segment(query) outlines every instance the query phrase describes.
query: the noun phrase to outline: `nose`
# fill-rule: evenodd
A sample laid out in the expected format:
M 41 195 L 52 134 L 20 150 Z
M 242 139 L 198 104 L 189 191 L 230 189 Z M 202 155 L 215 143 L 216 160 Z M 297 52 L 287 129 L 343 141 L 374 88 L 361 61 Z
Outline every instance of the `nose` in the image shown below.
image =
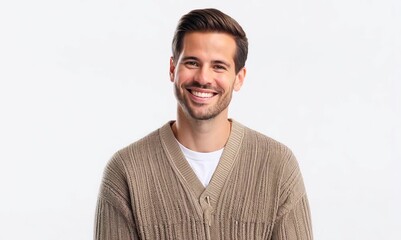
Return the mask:
M 202 85 L 207 85 L 211 84 L 211 83 L 213 77 L 210 70 L 207 66 L 203 65 L 205 66 L 200 67 L 197 72 L 194 79 L 197 82 Z

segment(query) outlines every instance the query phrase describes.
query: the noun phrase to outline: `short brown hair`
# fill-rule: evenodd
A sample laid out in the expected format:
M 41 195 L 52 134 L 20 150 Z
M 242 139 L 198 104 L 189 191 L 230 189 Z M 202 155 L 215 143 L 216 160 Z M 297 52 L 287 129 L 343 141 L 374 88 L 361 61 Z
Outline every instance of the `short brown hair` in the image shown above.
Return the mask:
M 232 35 L 236 43 L 236 52 L 234 58 L 236 73 L 245 66 L 248 52 L 248 41 L 244 31 L 237 21 L 217 9 L 210 8 L 206 9 L 201 9 L 193 10 L 180 18 L 172 42 L 172 48 L 173 58 L 176 63 L 183 47 L 183 39 L 186 33 L 195 32 L 223 32 Z

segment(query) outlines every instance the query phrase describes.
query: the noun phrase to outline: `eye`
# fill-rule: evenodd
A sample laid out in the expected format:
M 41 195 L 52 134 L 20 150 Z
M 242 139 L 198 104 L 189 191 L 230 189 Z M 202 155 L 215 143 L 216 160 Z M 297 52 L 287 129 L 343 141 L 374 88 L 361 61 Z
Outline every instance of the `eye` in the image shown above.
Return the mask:
M 217 71 L 221 72 L 227 70 L 227 69 L 224 65 L 218 64 L 214 65 L 213 68 Z
M 195 68 L 199 67 L 199 63 L 195 61 L 188 61 L 184 62 L 185 65 L 190 68 Z

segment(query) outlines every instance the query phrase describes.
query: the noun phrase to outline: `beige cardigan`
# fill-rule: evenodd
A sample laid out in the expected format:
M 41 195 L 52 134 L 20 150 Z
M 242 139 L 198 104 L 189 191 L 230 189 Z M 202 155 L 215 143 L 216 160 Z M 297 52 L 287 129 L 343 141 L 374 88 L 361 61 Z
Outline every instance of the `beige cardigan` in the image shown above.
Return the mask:
M 232 130 L 219 163 L 209 185 L 205 188 L 199 180 L 184 157 L 173 135 L 170 122 L 142 139 L 117 152 L 107 165 L 100 190 L 97 207 L 94 240 L 162 239 L 181 239 L 185 240 L 200 239 L 236 239 L 251 240 L 255 239 L 296 240 L 312 240 L 312 234 L 309 207 L 301 174 L 297 162 L 289 149 L 276 141 L 246 127 L 232 120 Z

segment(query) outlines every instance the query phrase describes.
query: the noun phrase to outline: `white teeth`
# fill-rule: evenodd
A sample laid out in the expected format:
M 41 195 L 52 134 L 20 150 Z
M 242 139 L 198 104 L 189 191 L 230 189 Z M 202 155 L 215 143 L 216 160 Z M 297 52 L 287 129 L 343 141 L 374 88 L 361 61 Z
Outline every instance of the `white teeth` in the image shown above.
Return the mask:
M 196 96 L 199 97 L 204 98 L 208 98 L 213 97 L 213 93 L 200 92 L 192 91 L 191 93 Z

